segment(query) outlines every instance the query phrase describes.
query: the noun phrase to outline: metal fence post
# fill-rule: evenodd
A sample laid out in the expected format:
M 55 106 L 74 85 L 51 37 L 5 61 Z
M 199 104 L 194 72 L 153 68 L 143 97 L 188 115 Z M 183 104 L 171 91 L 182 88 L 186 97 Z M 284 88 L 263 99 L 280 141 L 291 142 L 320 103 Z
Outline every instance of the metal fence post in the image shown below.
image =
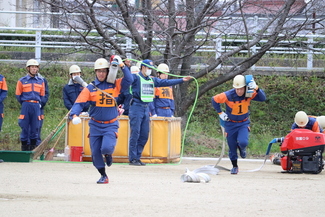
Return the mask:
M 217 59 L 221 56 L 222 48 L 222 39 L 219 34 L 216 39 L 216 49 L 215 47 L 216 51 L 216 54 L 215 59 Z M 221 64 L 220 63 L 217 67 L 217 69 L 220 69 L 221 68 Z
M 256 45 L 254 45 L 251 49 L 253 56 L 255 54 L 257 49 L 256 50 Z M 254 72 L 256 68 L 256 67 L 255 63 L 251 68 Z
M 308 48 L 307 61 L 307 68 L 308 70 L 312 70 L 313 68 L 313 50 L 312 52 L 313 46 L 313 34 L 308 34 L 307 36 L 308 38 L 307 43 L 308 41 L 308 45 L 307 45 L 309 49 Z
M 42 32 L 39 30 L 37 30 L 35 36 L 35 58 L 39 63 L 41 60 L 41 44 Z
M 253 19 L 254 25 L 254 31 L 256 35 L 258 32 L 258 22 L 259 18 L 258 16 L 254 16 L 254 21 Z M 256 45 L 254 45 L 251 49 L 253 55 L 255 54 L 257 50 Z M 255 64 L 251 67 L 251 68 L 254 72 L 256 68 L 256 64 Z

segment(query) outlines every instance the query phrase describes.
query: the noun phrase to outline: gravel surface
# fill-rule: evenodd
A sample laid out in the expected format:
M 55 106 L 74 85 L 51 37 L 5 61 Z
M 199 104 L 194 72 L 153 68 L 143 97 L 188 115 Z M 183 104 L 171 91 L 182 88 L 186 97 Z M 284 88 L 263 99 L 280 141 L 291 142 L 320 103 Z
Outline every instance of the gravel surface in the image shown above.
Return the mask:
M 293 174 L 281 173 L 281 167 L 268 162 L 261 170 L 256 172 L 244 172 L 261 167 L 262 160 L 239 160 L 240 173 L 232 176 L 228 171 L 221 170 L 218 175 L 210 175 L 211 179 L 210 183 L 183 183 L 180 179 L 186 168 L 193 170 L 205 165 L 215 164 L 216 160 L 196 159 L 184 158 L 180 164 L 150 164 L 142 167 L 130 166 L 128 164 L 114 163 L 107 171 L 110 180 L 110 184 L 102 185 L 95 184 L 100 175 L 90 162 L 73 163 L 69 162 L 62 162 L 36 161 L 29 163 L 8 163 L 4 162 L 0 164 L 0 216 L 94 216 L 98 217 L 103 216 L 161 216 L 165 217 L 182 216 L 242 216 L 296 216 L 324 216 L 325 208 L 324 204 L 325 198 L 325 171 L 317 175 L 307 174 Z M 226 159 L 220 162 L 221 166 L 230 167 L 230 161 Z

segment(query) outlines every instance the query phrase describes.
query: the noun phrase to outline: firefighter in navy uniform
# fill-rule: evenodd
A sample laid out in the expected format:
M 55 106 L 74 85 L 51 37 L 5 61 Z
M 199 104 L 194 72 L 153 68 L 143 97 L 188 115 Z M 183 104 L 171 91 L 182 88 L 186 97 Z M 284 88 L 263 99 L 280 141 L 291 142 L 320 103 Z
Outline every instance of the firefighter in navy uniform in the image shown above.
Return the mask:
M 95 61 L 94 67 L 96 78 L 93 82 L 83 89 L 73 106 L 69 115 L 69 117 L 72 121 L 73 124 L 77 124 L 81 123 L 81 119 L 78 116 L 87 104 L 89 101 L 90 105 L 89 114 L 91 118 L 89 121 L 89 138 L 93 164 L 101 175 L 100 179 L 96 182 L 99 184 L 107 184 L 109 181 L 105 168 L 105 163 L 104 159 L 105 157 L 107 167 L 111 167 L 113 161 L 112 157 L 117 141 L 119 124 L 118 119 L 119 111 L 115 100 L 122 90 L 129 87 L 133 80 L 128 67 L 125 67 L 120 57 L 115 55 L 116 63 L 110 64 L 105 58 L 100 58 Z M 119 65 L 124 75 L 123 78 L 116 79 L 117 67 L 114 75 L 113 68 L 109 66 L 115 65 Z
M 315 132 L 323 133 L 324 132 L 322 126 L 321 128 L 321 123 L 323 123 L 323 119 L 322 116 L 318 117 L 313 116 L 309 116 L 303 111 L 298 111 L 295 115 L 294 122 L 291 127 L 291 131 L 295 129 L 307 129 L 312 131 Z M 281 158 L 285 155 L 278 153 L 274 153 L 270 158 L 270 159 L 272 163 L 277 165 L 281 165 Z
M 44 120 L 45 117 L 44 112 L 44 108 L 47 102 L 48 102 L 49 96 L 50 96 L 48 83 L 46 79 L 39 73 L 38 72 L 37 77 L 43 79 L 45 87 L 45 94 L 41 102 L 40 101 L 41 106 L 40 117 L 40 124 L 39 129 L 38 136 L 36 144 L 36 146 L 40 145 L 42 141 L 41 138 L 41 133 Z M 28 145 L 30 145 L 30 138 L 28 141 Z
M 63 89 L 63 98 L 65 107 L 69 110 L 71 109 L 74 103 L 81 92 L 84 88 L 82 85 L 75 81 L 76 77 L 80 77 L 81 75 L 81 70 L 79 66 L 77 65 L 71 65 L 69 69 L 69 74 L 70 78 L 68 84 L 65 85 Z M 87 103 L 84 107 L 82 111 L 83 112 L 88 112 L 89 107 L 89 103 Z
M 238 158 L 237 149 L 239 149 L 240 155 L 242 158 L 246 158 L 246 147 L 248 146 L 249 138 L 250 127 L 249 112 L 249 107 L 252 100 L 257 101 L 265 101 L 266 97 L 264 91 L 257 86 L 253 79 L 248 85 L 250 89 L 254 90 L 250 97 L 246 97 L 246 83 L 245 76 L 241 75 L 236 75 L 233 80 L 233 89 L 216 95 L 212 99 L 212 104 L 215 109 L 218 113 L 220 118 L 225 122 L 225 131 L 227 135 L 227 141 L 229 148 L 229 157 L 231 161 L 233 167 L 230 172 L 233 174 L 238 174 L 238 165 L 237 160 Z M 222 111 L 220 104 L 224 104 L 223 103 L 227 106 L 225 112 Z
M 156 117 L 154 116 L 169 117 L 173 117 L 175 108 L 173 95 L 173 91 L 171 86 L 167 86 L 169 87 L 155 87 L 155 96 L 152 103 L 149 103 L 151 116 Z M 160 63 L 157 68 L 157 72 L 158 78 L 163 79 L 168 79 L 168 75 L 163 73 L 163 72 L 170 73 L 169 68 L 167 64 L 163 63 Z
M 323 131 L 318 122 L 317 121 L 316 117 L 309 116 L 303 111 L 298 111 L 295 115 L 294 122 L 291 127 L 291 130 L 298 129 L 308 129 L 313 131 L 314 132 L 321 132 Z
M 45 84 L 43 79 L 38 77 L 37 74 L 39 70 L 39 63 L 34 59 L 29 59 L 26 64 L 27 75 L 19 79 L 16 86 L 16 97 L 18 101 L 22 106 L 20 115 L 18 123 L 22 130 L 20 135 L 21 145 L 21 151 L 28 151 L 32 150 L 36 147 L 39 131 L 41 117 L 40 117 L 42 104 L 40 103 L 44 101 L 45 91 Z M 30 139 L 30 145 L 28 145 L 28 139 Z
M 130 165 L 139 166 L 143 166 L 146 164 L 140 160 L 144 147 L 148 139 L 149 131 L 149 109 L 148 104 L 153 101 L 154 95 L 154 87 L 164 87 L 179 84 L 188 81 L 192 78 L 189 76 L 179 79 L 174 79 L 170 80 L 153 77 L 150 76 L 152 69 L 154 69 L 152 60 L 147 59 L 142 61 L 140 68 L 140 72 L 137 74 L 133 74 L 132 92 L 133 98 L 129 110 L 129 116 L 131 132 L 129 143 L 129 157 Z
M 2 126 L 4 114 L 4 106 L 3 102 L 7 96 L 8 94 L 8 89 L 5 77 L 2 75 L 0 75 L 0 131 L 2 130 Z M 2 158 L 1 160 L 0 158 L 0 163 L 3 162 Z
M 4 113 L 4 106 L 3 102 L 7 97 L 8 93 L 8 89 L 5 77 L 2 75 L 0 75 L 0 130 L 1 132 L 2 128 Z

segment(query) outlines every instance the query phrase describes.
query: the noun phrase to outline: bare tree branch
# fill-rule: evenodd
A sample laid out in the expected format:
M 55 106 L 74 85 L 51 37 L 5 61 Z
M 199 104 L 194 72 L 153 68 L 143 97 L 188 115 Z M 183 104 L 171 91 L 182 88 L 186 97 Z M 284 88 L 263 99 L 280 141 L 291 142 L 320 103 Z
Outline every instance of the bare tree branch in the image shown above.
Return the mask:
M 295 37 L 299 34 L 324 34 L 324 0 L 314 0 L 306 3 L 302 0 L 268 1 L 248 0 L 233 0 L 229 1 L 213 0 L 163 0 L 159 1 L 139 0 L 139 5 L 132 4 L 126 0 L 106 1 L 98 0 L 55 1 L 51 0 L 39 0 L 47 7 L 55 7 L 64 15 L 59 17 L 62 26 L 71 28 L 71 40 L 78 40 L 82 44 L 87 43 L 86 49 L 105 57 L 115 53 L 122 55 L 130 54 L 138 60 L 149 58 L 154 60 L 156 64 L 164 62 L 169 65 L 172 73 L 179 75 L 192 75 L 197 79 L 207 76 L 211 79 L 199 86 L 199 96 L 219 85 L 231 79 L 236 75 L 244 73 L 260 60 L 269 51 L 283 41 L 292 41 L 292 43 L 286 43 L 287 48 L 303 47 L 311 51 L 317 51 L 313 46 L 324 46 L 323 42 L 315 40 L 314 45 L 310 46 L 303 42 L 299 43 L 294 41 Z M 189 93 L 189 83 L 184 83 L 174 90 L 176 109 L 176 115 L 184 116 L 187 110 L 193 103 L 195 99 L 195 92 Z M 218 51 L 219 55 L 212 54 L 208 56 L 202 56 L 199 52 L 201 48 L 208 46 L 215 46 L 217 38 L 226 38 L 227 40 Z M 124 49 L 127 40 L 132 41 L 133 47 L 129 50 Z M 232 58 L 239 55 L 243 56 L 241 61 L 234 62 Z M 224 68 L 224 62 L 231 62 L 232 68 Z M 194 69 L 192 65 L 202 65 L 200 69 Z M 79 34 L 79 39 L 72 37 Z M 254 46 L 260 48 L 254 50 Z

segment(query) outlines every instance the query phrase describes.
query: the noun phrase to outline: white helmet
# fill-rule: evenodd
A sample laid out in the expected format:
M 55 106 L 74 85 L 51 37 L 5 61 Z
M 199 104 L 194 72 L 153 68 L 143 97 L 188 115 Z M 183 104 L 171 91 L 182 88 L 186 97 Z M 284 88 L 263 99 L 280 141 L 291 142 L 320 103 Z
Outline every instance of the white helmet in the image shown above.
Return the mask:
M 164 63 L 162 63 L 158 65 L 157 70 L 159 72 L 170 72 L 169 69 L 168 65 Z
M 246 86 L 245 77 L 242 75 L 236 75 L 233 80 L 233 87 L 236 88 L 241 88 L 245 86 Z
M 134 74 L 138 73 L 140 70 L 137 66 L 131 66 L 131 73 Z
M 141 63 L 143 61 L 140 61 L 136 63 L 136 66 L 140 69 Z M 139 71 L 140 71 L 140 70 L 139 70 Z
M 100 58 L 96 60 L 94 65 L 94 69 L 98 69 L 109 68 L 109 64 L 107 60 L 104 58 Z
M 34 59 L 31 59 L 27 61 L 26 66 L 27 67 L 28 67 L 32 65 L 39 66 L 39 65 L 38 61 Z
M 70 75 L 74 73 L 80 73 L 81 71 L 80 67 L 77 65 L 72 65 L 71 67 L 70 65 L 69 72 Z
M 307 124 L 309 119 L 307 115 L 304 111 L 298 111 L 295 116 L 295 119 L 294 120 L 296 124 L 300 127 L 305 127 Z
M 323 128 L 325 128 L 325 116 L 318 116 L 316 119 L 319 125 Z

